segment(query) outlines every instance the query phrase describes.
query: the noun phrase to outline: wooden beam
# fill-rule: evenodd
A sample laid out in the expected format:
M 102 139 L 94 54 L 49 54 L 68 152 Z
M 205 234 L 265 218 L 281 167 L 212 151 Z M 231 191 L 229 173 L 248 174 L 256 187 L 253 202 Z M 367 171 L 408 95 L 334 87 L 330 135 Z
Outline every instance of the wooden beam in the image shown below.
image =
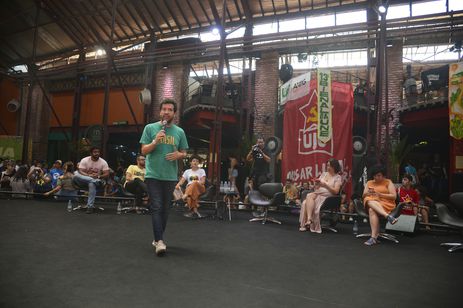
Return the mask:
M 203 5 L 202 0 L 196 0 L 201 8 L 204 14 L 204 15 L 208 21 L 209 25 L 212 25 L 212 22 L 210 18 L 209 19 L 209 15 L 206 11 L 204 6 Z
M 118 29 L 120 29 L 124 34 L 126 38 L 130 37 L 126 30 L 115 20 L 115 25 L 117 25 Z M 110 19 L 112 14 L 111 12 L 111 9 L 107 6 L 105 2 L 102 0 L 101 2 L 105 9 L 108 12 Z M 108 20 L 108 24 L 110 24 L 109 22 Z M 116 33 L 116 31 L 113 32 Z M 119 39 L 121 40 L 120 37 Z
M 99 16 L 101 17 L 101 15 L 96 16 L 96 17 L 92 14 L 88 14 L 88 16 L 90 16 L 95 24 L 101 29 L 105 36 L 109 41 L 110 37 L 110 32 L 106 31 L 105 27 L 100 23 L 100 19 L 103 19 L 104 21 L 104 18 L 98 18 Z M 84 4 L 87 2 L 82 2 L 82 4 L 81 5 L 85 8 L 85 12 L 86 11 L 92 12 L 93 9 L 95 12 L 100 12 L 94 8 L 92 2 L 93 1 L 88 1 L 92 6 L 90 9 Z
M 153 23 L 158 29 L 161 35 L 162 33 L 163 35 L 163 31 L 159 24 L 157 22 L 155 18 L 152 14 L 145 2 L 144 0 L 140 0 L 141 3 L 146 13 L 147 11 L 150 18 Z M 138 11 L 138 6 L 136 6 L 135 7 Z
M 164 5 L 167 9 L 170 15 L 174 21 L 177 26 L 178 29 L 181 30 L 182 30 L 182 29 L 181 25 L 176 17 L 176 16 L 172 11 L 170 7 L 165 0 L 162 0 L 162 1 Z
M 251 22 L 253 18 L 253 15 L 249 5 L 248 0 L 241 0 L 241 4 L 243 8 L 245 16 L 247 21 Z
M 237 2 L 237 0 L 233 0 L 234 2 L 234 4 L 238 14 L 240 20 L 242 20 L 242 15 L 241 11 Z
M 129 15 L 133 20 L 139 29 L 142 34 L 146 37 L 147 36 L 147 32 L 144 30 L 143 29 L 141 25 L 138 21 L 138 18 L 135 18 L 135 17 L 132 12 L 128 3 L 127 5 L 123 3 L 122 4 L 128 13 Z M 149 27 L 147 27 L 148 32 L 149 31 Z
M 167 25 L 171 32 L 174 32 L 173 29 L 168 20 L 165 16 L 157 3 L 157 1 L 153 1 L 151 2 L 155 5 L 158 12 L 164 21 Z
M 193 29 L 192 28 L 189 22 L 187 17 L 185 16 L 183 8 L 180 6 L 177 0 L 174 0 L 174 2 L 179 10 L 189 29 Z M 187 2 L 189 6 L 189 1 L 187 1 Z
M 217 9 L 213 0 L 208 0 L 208 2 L 212 11 L 212 12 L 216 26 L 221 26 L 220 17 L 218 13 Z M 225 12 L 222 13 L 225 14 Z
M 190 1 L 187 0 L 186 2 L 189 7 L 190 10 L 198 25 L 198 27 L 201 27 L 201 23 L 197 15 L 194 10 L 193 6 L 191 5 Z
M 262 16 L 266 16 L 265 15 L 263 7 L 261 0 L 258 0 L 258 1 L 260 8 Z

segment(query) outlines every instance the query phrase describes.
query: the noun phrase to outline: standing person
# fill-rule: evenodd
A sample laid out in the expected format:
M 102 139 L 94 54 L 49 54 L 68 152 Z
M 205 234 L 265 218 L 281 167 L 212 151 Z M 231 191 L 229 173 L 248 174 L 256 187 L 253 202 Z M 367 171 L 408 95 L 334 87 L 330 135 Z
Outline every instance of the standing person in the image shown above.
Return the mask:
M 250 151 L 247 155 L 246 160 L 253 163 L 251 174 L 251 178 L 253 179 L 254 187 L 256 190 L 262 184 L 268 181 L 267 179 L 269 163 L 271 159 L 269 156 L 264 153 L 264 138 L 260 135 L 257 139 L 257 143 L 252 147 Z
M 414 185 L 419 183 L 419 179 L 418 177 L 416 168 L 412 165 L 411 161 L 409 160 L 406 165 L 405 168 L 405 173 L 408 174 L 412 177 L 411 184 Z
M 201 217 L 201 216 L 197 209 L 199 204 L 199 196 L 205 192 L 205 188 L 206 174 L 204 169 L 198 167 L 201 162 L 201 158 L 199 156 L 193 155 L 190 160 L 190 169 L 185 170 L 180 180 L 174 188 L 179 189 L 187 181 L 187 186 L 185 192 L 183 196 L 183 200 L 187 202 L 190 212 L 185 214 L 184 216 L 189 217 L 193 217 L 194 213 L 197 217 Z
M 107 163 L 104 159 L 100 157 L 100 147 L 93 147 L 89 150 L 91 155 L 86 157 L 81 160 L 78 166 L 78 172 L 74 175 L 73 181 L 80 187 L 88 187 L 88 191 L 87 208 L 86 213 L 90 214 L 94 213 L 94 203 L 97 191 L 97 188 L 104 187 L 105 181 L 109 176 L 109 167 Z
M 146 171 L 145 182 L 147 186 L 150 202 L 154 239 L 152 243 L 158 256 L 163 255 L 166 251 L 166 246 L 164 242 L 163 235 L 165 231 L 168 217 L 168 212 L 177 180 L 178 168 L 177 160 L 185 159 L 188 146 L 186 137 L 183 129 L 174 124 L 173 121 L 177 108 L 177 104 L 172 99 L 165 99 L 160 104 L 160 121 L 146 125 L 140 140 L 142 154 L 146 156 Z
M 126 173 L 126 180 L 124 184 L 125 189 L 129 192 L 135 194 L 135 207 L 141 207 L 143 202 L 143 197 L 149 192 L 145 183 L 145 178 L 146 172 L 145 165 L 146 159 L 144 155 L 137 155 L 137 165 L 131 165 L 127 168 Z

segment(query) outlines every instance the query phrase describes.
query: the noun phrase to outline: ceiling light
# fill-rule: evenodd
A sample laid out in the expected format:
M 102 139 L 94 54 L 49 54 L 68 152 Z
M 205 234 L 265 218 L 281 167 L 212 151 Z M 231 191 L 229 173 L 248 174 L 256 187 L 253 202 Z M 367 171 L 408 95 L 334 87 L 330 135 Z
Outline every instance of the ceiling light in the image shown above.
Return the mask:
M 378 8 L 378 11 L 382 14 L 386 13 L 386 7 L 384 5 L 380 5 Z
M 212 30 L 212 34 L 214 35 L 218 35 L 220 31 L 219 30 L 217 27 L 214 27 Z
M 103 49 L 99 49 L 96 51 L 96 55 L 99 56 L 103 55 L 104 51 Z

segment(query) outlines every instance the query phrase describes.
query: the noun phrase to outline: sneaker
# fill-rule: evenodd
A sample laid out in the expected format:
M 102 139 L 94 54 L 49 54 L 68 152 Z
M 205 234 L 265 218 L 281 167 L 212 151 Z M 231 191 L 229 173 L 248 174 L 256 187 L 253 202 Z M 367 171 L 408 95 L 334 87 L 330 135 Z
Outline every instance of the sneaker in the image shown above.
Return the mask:
M 86 212 L 86 214 L 93 214 L 95 211 L 94 207 L 87 207 Z
M 197 218 L 201 218 L 202 217 L 200 213 L 198 212 L 194 213 L 196 214 Z
M 183 214 L 184 217 L 191 218 L 193 217 L 193 213 L 191 212 L 187 212 Z
M 155 252 L 157 256 L 163 256 L 166 252 L 166 247 L 165 243 L 161 240 L 155 243 Z
M 350 216 L 348 220 L 350 221 L 353 221 L 353 218 L 351 217 Z
M 368 221 L 365 217 L 363 220 L 363 223 L 367 223 Z
M 376 238 L 375 238 L 371 237 L 365 242 L 363 243 L 368 246 L 372 246 L 380 243 L 379 242 Z

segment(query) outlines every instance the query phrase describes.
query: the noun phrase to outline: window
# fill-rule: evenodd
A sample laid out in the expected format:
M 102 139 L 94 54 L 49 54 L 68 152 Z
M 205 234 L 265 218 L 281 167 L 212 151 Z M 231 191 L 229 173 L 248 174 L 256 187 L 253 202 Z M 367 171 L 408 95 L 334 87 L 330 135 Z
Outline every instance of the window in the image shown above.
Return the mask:
M 336 25 L 342 25 L 358 23 L 366 22 L 367 20 L 366 11 L 364 10 L 360 10 L 362 11 L 356 11 L 344 13 L 337 13 L 336 16 Z

